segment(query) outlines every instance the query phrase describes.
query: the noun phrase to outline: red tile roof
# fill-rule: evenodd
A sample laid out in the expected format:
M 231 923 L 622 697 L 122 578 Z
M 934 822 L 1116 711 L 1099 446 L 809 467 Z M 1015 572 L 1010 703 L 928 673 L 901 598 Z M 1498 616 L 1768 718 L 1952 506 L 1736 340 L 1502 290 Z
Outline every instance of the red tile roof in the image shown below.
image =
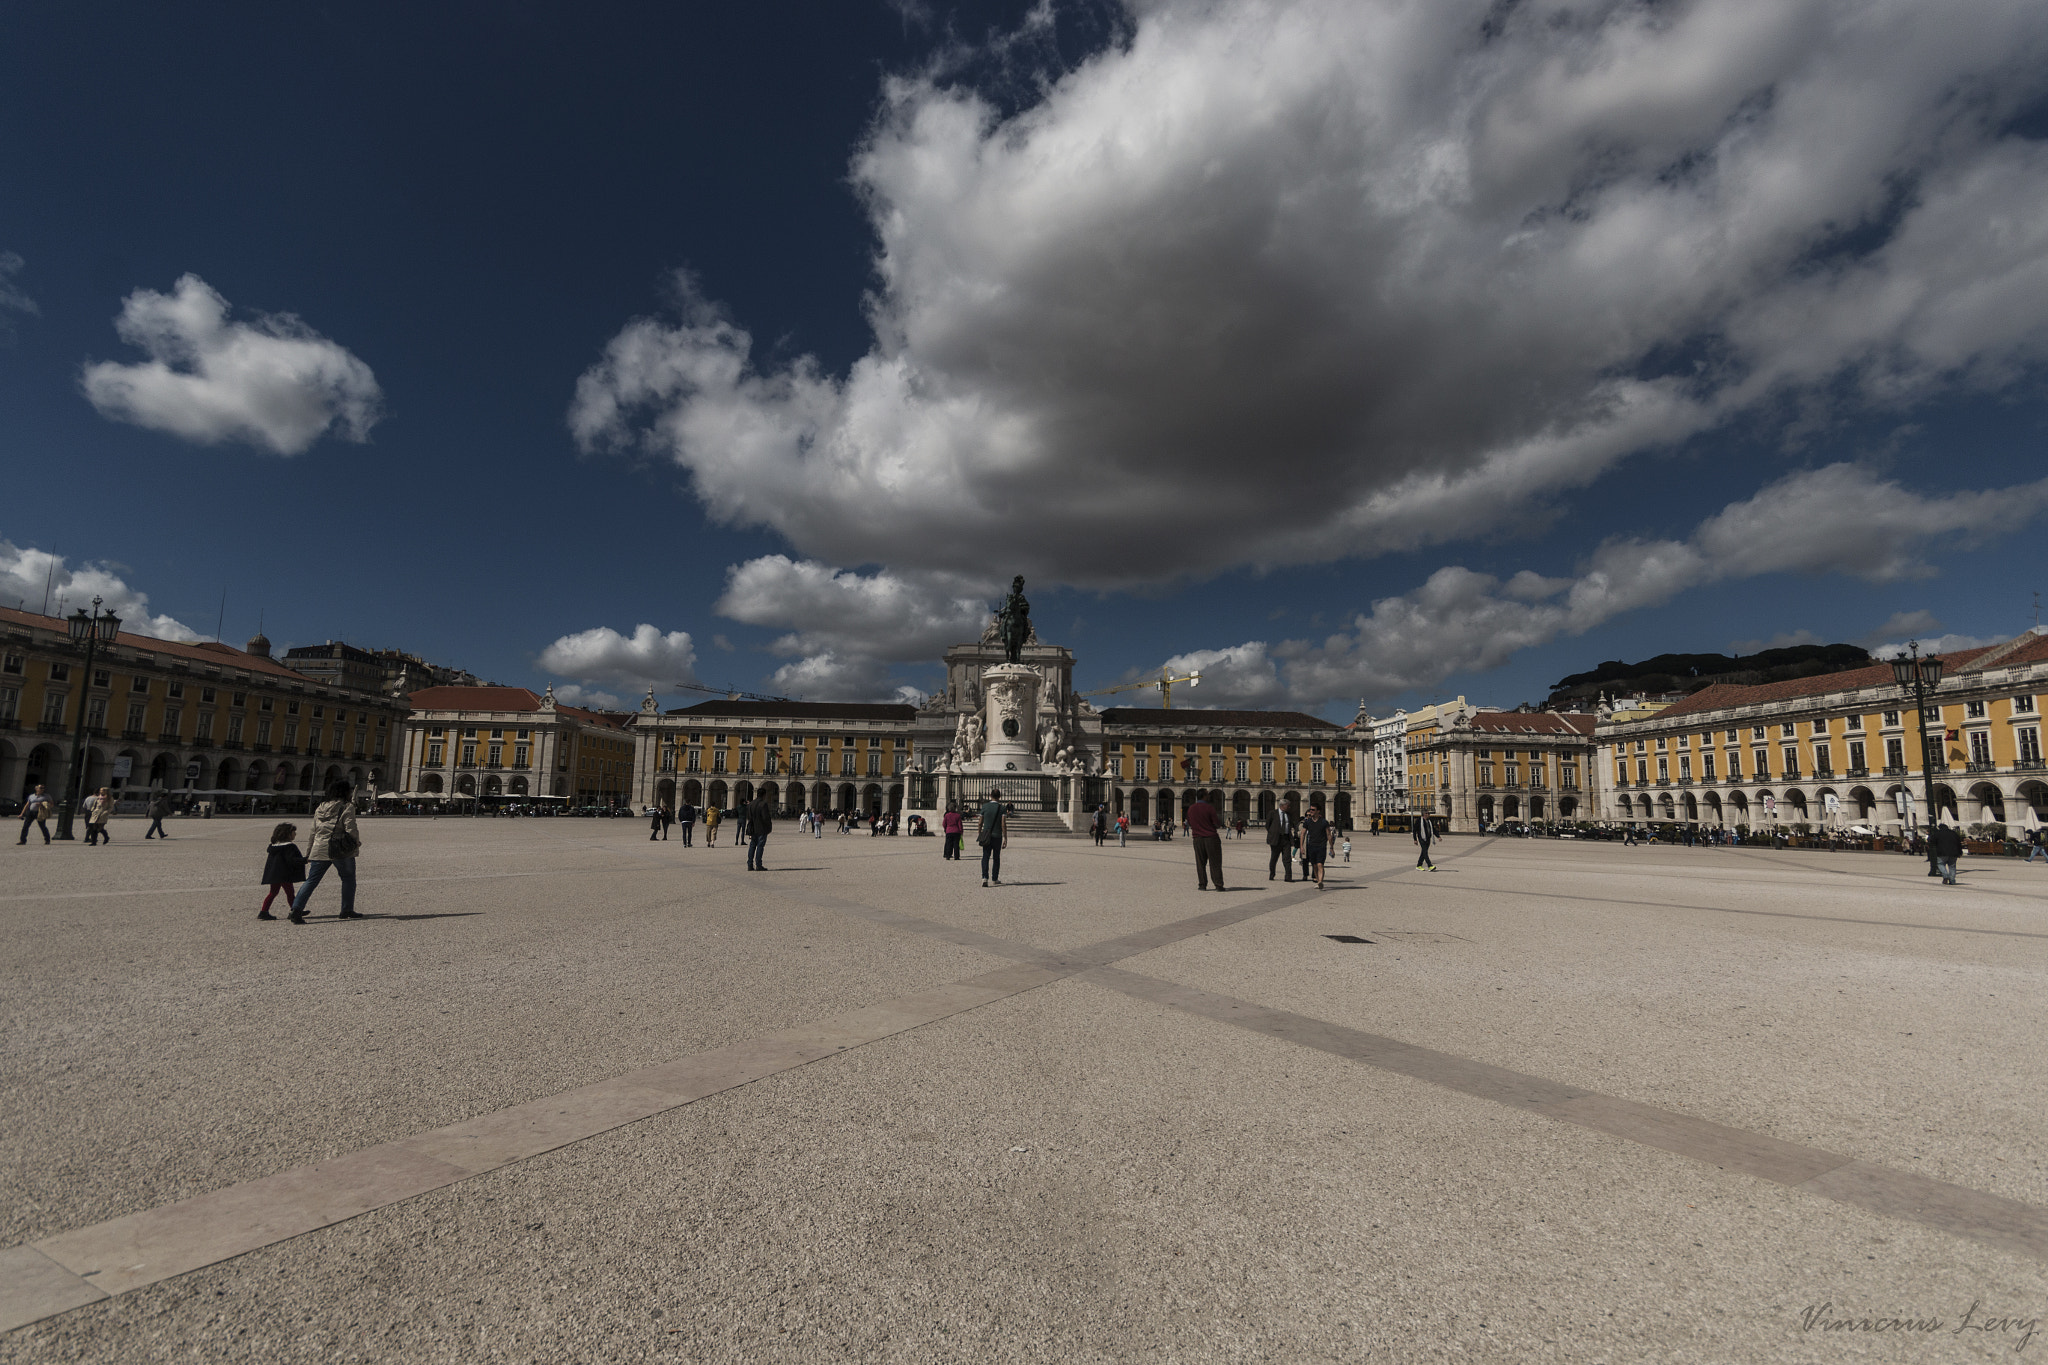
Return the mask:
M 408 699 L 413 711 L 539 712 L 543 698 L 526 687 L 488 685 L 447 685 L 424 688 L 410 694 Z M 557 702 L 557 712 L 583 722 L 625 728 L 637 720 L 637 713 L 596 711 Z
M 317 680 L 287 667 L 277 660 L 250 653 L 219 642 L 182 643 L 120 630 L 113 642 L 119 646 L 218 667 L 240 669 L 253 674 L 306 684 L 317 684 Z M 0 607 L 0 621 L 52 631 L 68 639 L 68 627 L 65 618 Z

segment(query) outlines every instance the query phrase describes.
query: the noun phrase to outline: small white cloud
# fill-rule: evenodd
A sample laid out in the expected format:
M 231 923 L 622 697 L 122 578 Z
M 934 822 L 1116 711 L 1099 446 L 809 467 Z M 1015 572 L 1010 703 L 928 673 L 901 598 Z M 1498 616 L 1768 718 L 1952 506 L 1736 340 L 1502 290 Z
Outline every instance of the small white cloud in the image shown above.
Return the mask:
M 13 279 L 25 266 L 25 261 L 20 255 L 11 251 L 0 251 L 0 340 L 13 337 L 12 321 L 4 314 L 17 313 L 36 316 L 40 310 L 35 301 L 20 290 Z
M 1909 644 L 1917 644 L 1922 656 L 1945 654 L 1953 651 L 1978 648 L 2002 642 L 2006 636 L 1981 637 L 1949 633 L 1907 641 L 1893 641 L 1878 645 L 1870 650 L 1873 658 L 1886 660 L 1907 654 Z
M 299 455 L 330 430 L 348 440 L 362 443 L 380 416 L 382 394 L 368 365 L 289 314 L 261 315 L 248 322 L 230 322 L 228 301 L 195 274 L 180 277 L 170 295 L 141 288 L 128 295 L 115 327 L 123 340 L 147 353 L 149 360 L 132 364 L 101 362 L 84 366 L 80 385 L 87 398 L 104 417 L 168 433 L 196 443 L 243 442 L 286 455 Z
M 588 683 L 606 682 L 627 687 L 665 691 L 680 683 L 696 683 L 694 642 L 687 631 L 663 632 L 651 624 L 641 623 L 629 637 L 609 627 L 599 627 L 560 637 L 542 651 L 537 662 L 542 671 Z
M 1875 648 L 1887 642 L 1932 635 L 1941 629 L 1942 622 L 1932 611 L 1922 610 L 1895 613 L 1880 626 L 1856 641 L 1868 648 Z
M 122 631 L 178 642 L 194 642 L 206 638 L 170 616 L 151 613 L 147 595 L 131 587 L 110 564 L 86 563 L 73 570 L 62 557 L 0 539 L 0 603 L 33 612 L 43 612 L 47 592 L 49 614 L 64 615 L 77 608 L 89 609 L 92 597 L 104 598 L 104 607 L 122 617 Z
M 592 710 L 618 711 L 625 708 L 621 698 L 611 693 L 573 683 L 567 683 L 554 686 L 554 695 L 559 702 Z
M 724 652 L 734 652 L 735 647 L 724 634 L 714 634 L 711 641 L 715 647 Z

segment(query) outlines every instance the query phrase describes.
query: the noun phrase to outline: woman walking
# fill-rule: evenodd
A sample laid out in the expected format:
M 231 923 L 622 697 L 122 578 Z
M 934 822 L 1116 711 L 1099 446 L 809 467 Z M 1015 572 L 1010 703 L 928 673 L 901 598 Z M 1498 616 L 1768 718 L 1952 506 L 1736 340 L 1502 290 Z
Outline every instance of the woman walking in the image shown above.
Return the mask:
M 1307 815 L 1300 823 L 1300 853 L 1304 875 L 1312 879 L 1319 889 L 1324 889 L 1324 875 L 1328 849 L 1330 829 L 1319 805 L 1311 804 Z
M 114 802 L 109 788 L 103 787 L 84 803 L 87 828 L 86 845 L 111 843 L 107 828 L 107 823 L 113 811 Z
M 964 817 L 956 805 L 950 805 L 942 818 L 942 829 L 945 836 L 941 860 L 960 860 L 964 828 Z
M 288 911 L 293 902 L 296 884 L 305 878 L 307 869 L 305 857 L 295 843 L 296 825 L 281 822 L 273 828 L 262 879 L 269 891 L 259 909 L 257 919 L 268 921 L 276 919 L 269 909 L 272 903 L 282 892 Z
M 356 857 L 362 845 L 352 802 L 352 785 L 345 779 L 335 779 L 326 790 L 326 800 L 315 809 L 307 877 L 292 903 L 288 921 L 304 925 L 307 902 L 331 865 L 341 879 L 342 907 L 339 918 L 363 918 L 354 908 Z

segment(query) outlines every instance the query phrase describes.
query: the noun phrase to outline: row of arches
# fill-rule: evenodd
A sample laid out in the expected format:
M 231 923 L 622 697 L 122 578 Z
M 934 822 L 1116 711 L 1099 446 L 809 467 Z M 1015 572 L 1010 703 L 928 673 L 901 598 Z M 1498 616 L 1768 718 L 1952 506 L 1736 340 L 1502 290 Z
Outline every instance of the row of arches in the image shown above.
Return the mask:
M 1554 818 L 1570 821 L 1580 819 L 1580 803 L 1576 797 L 1567 796 L 1558 799 L 1554 811 L 1544 796 L 1530 796 L 1526 800 L 1513 794 L 1502 798 L 1497 809 L 1493 795 L 1481 795 L 1477 802 L 1477 814 L 1482 826 L 1490 826 L 1500 821 L 1532 820 L 1541 821 Z
M 1263 789 L 1255 799 L 1249 790 L 1237 790 L 1230 795 L 1225 816 L 1232 822 L 1243 818 L 1248 824 L 1263 824 L 1283 802 L 1288 810 L 1298 816 L 1309 806 L 1319 806 L 1338 829 L 1351 827 L 1352 814 L 1351 795 L 1339 792 L 1333 800 L 1322 790 L 1277 792 Z M 1209 788 L 1116 788 L 1111 789 L 1110 800 L 1112 814 L 1127 814 L 1133 824 L 1146 825 L 1158 819 L 1182 820 L 1190 806 Z
M 1895 782 L 1880 794 L 1868 786 L 1816 789 L 1810 796 L 1804 788 L 1728 792 L 1725 801 L 1721 793 L 1710 791 L 1699 797 L 1690 791 L 1616 796 L 1620 819 L 1715 824 L 1747 824 L 1767 820 L 1765 797 L 1775 797 L 1779 823 L 1814 823 L 1826 820 L 1828 796 L 1838 798 L 1840 822 L 1858 824 L 1898 824 L 1898 795 L 1909 793 L 1917 810 L 1924 800 L 1920 790 Z M 2008 823 L 2009 812 L 2017 823 L 2031 807 L 2039 817 L 2048 807 L 2048 784 L 2029 780 L 2018 787 L 2016 809 L 2009 811 L 2006 793 L 1990 782 L 1977 783 L 1960 791 L 1947 783 L 1933 786 L 1935 819 L 1961 825 Z
M 82 785 L 87 792 L 110 786 L 129 793 L 154 788 L 170 791 L 265 794 L 314 792 L 343 777 L 360 790 L 377 775 L 360 766 L 272 761 L 259 756 L 245 760 L 232 755 L 216 759 L 203 753 L 187 756 L 174 751 L 149 752 L 133 748 L 113 750 L 87 746 Z M 11 742 L 0 741 L 0 789 L 23 797 L 40 784 L 55 793 L 71 779 L 66 747 L 46 742 L 19 751 Z M 116 759 L 128 759 L 126 778 L 115 777 Z
M 900 782 L 891 785 L 817 782 L 809 785 L 796 780 L 788 783 L 714 780 L 687 779 L 680 784 L 670 778 L 656 782 L 655 802 L 665 808 L 676 809 L 680 803 L 700 808 L 708 806 L 723 810 L 750 804 L 764 795 L 774 809 L 793 817 L 808 807 L 823 813 L 855 811 L 865 814 L 901 811 L 905 789 Z

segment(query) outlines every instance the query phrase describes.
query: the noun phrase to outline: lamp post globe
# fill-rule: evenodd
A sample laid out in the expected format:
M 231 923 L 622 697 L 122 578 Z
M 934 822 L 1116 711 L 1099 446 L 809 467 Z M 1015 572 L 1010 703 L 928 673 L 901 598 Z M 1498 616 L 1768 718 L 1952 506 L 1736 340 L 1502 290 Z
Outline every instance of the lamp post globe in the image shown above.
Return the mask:
M 93 677 L 93 666 L 98 643 L 114 641 L 118 633 L 120 618 L 111 611 L 100 611 L 104 599 L 94 596 L 90 614 L 82 607 L 67 618 L 67 627 L 73 643 L 83 643 L 86 651 L 82 675 L 77 689 L 78 705 L 70 770 L 59 806 L 57 839 L 74 839 L 73 822 L 75 813 L 83 798 L 82 787 L 85 776 L 85 757 L 86 723 Z

